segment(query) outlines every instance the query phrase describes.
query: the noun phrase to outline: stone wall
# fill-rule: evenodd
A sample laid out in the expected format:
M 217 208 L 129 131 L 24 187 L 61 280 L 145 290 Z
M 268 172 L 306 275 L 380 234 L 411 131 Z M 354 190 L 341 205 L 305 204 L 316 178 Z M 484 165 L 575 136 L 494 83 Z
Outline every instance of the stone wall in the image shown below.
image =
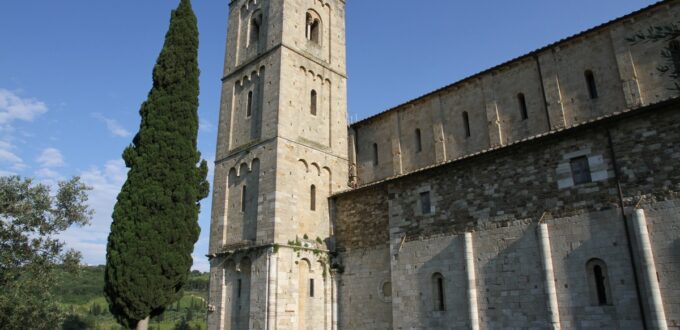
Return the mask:
M 336 195 L 335 233 L 342 262 L 353 267 L 352 273 L 341 274 L 342 283 L 352 283 L 359 287 L 372 285 L 389 271 L 392 287 L 392 327 L 397 328 L 421 328 L 468 327 L 475 320 L 481 328 L 548 328 L 556 321 L 565 329 L 591 329 L 598 328 L 641 329 L 643 300 L 654 295 L 646 283 L 636 232 L 631 227 L 631 211 L 635 207 L 645 209 L 666 323 L 670 326 L 679 326 L 678 308 L 680 301 L 677 275 L 680 264 L 678 245 L 680 241 L 680 167 L 680 101 L 672 100 L 614 116 L 592 123 L 515 144 Z M 340 292 L 361 301 L 358 305 L 344 298 L 340 317 L 371 312 L 384 317 L 383 306 L 368 298 L 361 289 L 345 284 Z M 600 265 L 607 279 L 605 304 L 601 304 L 594 287 L 593 265 Z M 588 162 L 590 182 L 580 183 L 572 167 L 572 160 L 580 158 Z M 433 278 L 438 273 L 444 280 L 444 311 L 437 310 Z M 384 225 L 388 220 L 389 264 L 385 266 L 384 237 L 376 234 Z M 468 268 L 463 237 L 471 232 L 473 268 Z M 627 221 L 622 216 L 614 160 L 618 168 Z M 538 232 L 539 222 L 545 224 L 547 234 L 542 242 Z M 554 280 L 554 295 L 548 292 L 548 273 Z M 548 307 L 553 298 L 557 308 L 557 321 Z M 429 193 L 430 209 L 423 206 L 422 193 Z M 477 304 L 471 308 L 470 292 L 475 292 Z M 359 263 L 374 276 L 358 272 Z M 469 286 L 469 278 L 475 278 L 474 285 Z M 384 211 L 386 199 L 389 211 Z
M 665 61 L 661 55 L 666 42 L 630 44 L 626 39 L 651 26 L 675 22 L 680 18 L 680 7 L 676 1 L 667 1 L 602 26 L 584 32 L 488 70 L 352 125 L 349 134 L 356 138 L 354 166 L 356 165 L 359 186 L 492 148 L 503 146 L 537 135 L 575 125 L 609 114 L 659 102 L 675 95 L 669 88 L 673 86 L 672 78 L 658 71 L 657 67 Z M 596 95 L 591 95 L 585 72 L 592 72 Z M 414 142 L 416 129 L 422 132 L 422 151 L 418 150 Z M 523 117 L 519 97 L 520 93 L 524 96 L 527 117 Z M 374 161 L 373 144 L 377 144 L 379 149 L 379 163 Z M 467 113 L 467 124 L 462 116 Z

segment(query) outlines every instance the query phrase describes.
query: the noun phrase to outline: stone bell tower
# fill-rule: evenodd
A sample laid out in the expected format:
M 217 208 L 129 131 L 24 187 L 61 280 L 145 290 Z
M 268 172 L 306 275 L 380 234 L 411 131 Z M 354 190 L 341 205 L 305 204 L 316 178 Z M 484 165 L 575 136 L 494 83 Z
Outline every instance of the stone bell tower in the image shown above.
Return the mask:
M 328 252 L 332 235 L 327 196 L 346 188 L 348 179 L 346 107 L 345 0 L 230 0 L 227 40 L 216 156 L 209 256 L 211 269 L 208 329 L 335 329 L 337 317 L 335 310 L 336 286 Z

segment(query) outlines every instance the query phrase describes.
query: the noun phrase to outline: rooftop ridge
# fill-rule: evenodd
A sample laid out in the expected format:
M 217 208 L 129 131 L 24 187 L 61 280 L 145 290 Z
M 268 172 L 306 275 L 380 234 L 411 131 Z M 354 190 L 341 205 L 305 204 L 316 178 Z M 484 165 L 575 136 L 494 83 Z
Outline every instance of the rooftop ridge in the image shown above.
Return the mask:
M 561 44 L 575 40 L 586 35 L 631 18 L 645 12 L 655 9 L 664 5 L 668 5 L 679 0 L 662 0 L 625 15 L 595 26 L 591 28 L 577 33 L 554 42 L 525 54 L 514 58 L 492 67 L 466 77 L 427 93 L 362 119 L 350 124 L 350 127 L 354 127 L 359 126 L 376 118 L 428 97 L 434 95 L 452 87 L 462 84 L 516 62 L 535 56 L 539 53 Z

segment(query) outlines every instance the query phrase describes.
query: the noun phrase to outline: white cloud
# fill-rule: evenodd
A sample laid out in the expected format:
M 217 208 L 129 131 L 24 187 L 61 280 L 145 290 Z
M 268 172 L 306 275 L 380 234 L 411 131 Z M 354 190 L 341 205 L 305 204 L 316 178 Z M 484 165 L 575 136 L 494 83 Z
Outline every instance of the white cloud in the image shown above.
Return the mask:
M 0 149 L 0 162 L 13 163 L 22 163 L 22 159 L 13 153 L 8 150 L 6 150 Z
M 80 175 L 82 182 L 93 188 L 88 195 L 89 197 L 88 204 L 95 212 L 91 225 L 80 228 L 72 228 L 59 235 L 67 244 L 69 248 L 75 249 L 83 253 L 83 261 L 87 264 L 104 264 L 105 260 L 107 240 L 112 220 L 111 217 L 117 196 L 126 178 L 127 170 L 122 160 L 112 160 L 107 162 L 102 167 L 93 167 L 81 173 Z
M 55 148 L 48 148 L 43 150 L 36 160 L 40 163 L 42 167 L 58 167 L 64 165 L 64 160 L 63 156 L 59 150 Z
M 214 125 L 209 121 L 203 119 L 199 119 L 199 130 L 203 132 L 209 133 L 214 131 Z
M 116 136 L 121 137 L 128 137 L 131 133 L 119 124 L 116 120 L 109 118 L 105 117 L 101 114 L 95 112 L 92 116 L 102 122 L 106 124 L 107 128 L 110 132 Z
M 118 194 L 127 176 L 127 169 L 122 160 L 107 161 L 103 166 L 93 167 L 80 173 L 81 181 L 94 188 L 89 194 L 88 204 L 95 212 L 91 225 L 80 228 L 72 228 L 64 232 L 60 236 L 67 244 L 68 248 L 76 249 L 83 254 L 83 262 L 92 265 L 104 264 L 105 262 L 107 240 L 111 225 L 113 208 Z M 210 209 L 209 198 L 203 201 L 201 218 L 202 234 L 200 240 L 196 245 L 192 256 L 194 261 L 192 269 L 203 271 L 209 271 L 209 260 L 204 256 L 207 252 L 207 243 L 209 232 L 209 214 Z M 210 166 L 212 174 L 212 166 Z
M 0 89 L 0 125 L 7 124 L 14 120 L 32 121 L 36 116 L 48 111 L 46 104 L 40 101 L 34 99 L 22 98 L 10 91 L 4 89 Z
M 62 179 L 63 177 L 58 173 L 48 168 L 42 168 L 35 172 L 36 176 L 40 178 L 47 179 Z

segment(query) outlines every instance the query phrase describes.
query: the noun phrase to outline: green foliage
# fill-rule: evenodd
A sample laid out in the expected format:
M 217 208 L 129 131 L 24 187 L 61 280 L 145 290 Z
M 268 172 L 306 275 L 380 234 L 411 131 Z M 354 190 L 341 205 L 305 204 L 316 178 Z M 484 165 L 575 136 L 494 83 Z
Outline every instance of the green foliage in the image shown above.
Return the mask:
M 165 37 L 165 42 L 153 71 L 153 86 L 140 110 L 141 120 L 140 128 L 131 145 L 122 153 L 126 166 L 130 168 L 114 209 L 107 250 L 107 265 L 105 275 L 105 293 L 110 309 L 122 326 L 134 327 L 139 320 L 157 315 L 180 298 L 192 263 L 191 253 L 200 231 L 197 221 L 200 201 L 208 195 L 207 164 L 204 160 L 197 166 L 201 156 L 197 150 L 199 73 L 197 60 L 198 44 L 198 33 L 196 19 L 189 0 L 181 0 L 177 9 L 172 12 L 169 29 Z
M 64 330 L 90 330 L 90 329 L 94 330 L 96 326 L 96 323 L 94 319 L 86 317 L 84 318 L 79 315 L 75 314 L 71 314 L 66 317 L 67 318 L 63 321 L 61 329 Z
M 77 272 L 80 254 L 74 250 L 64 251 L 64 243 L 55 236 L 74 225 L 88 225 L 93 213 L 86 204 L 88 188 L 76 177 L 68 181 L 60 182 L 55 195 L 50 195 L 50 187 L 40 184 L 36 184 L 30 179 L 13 176 L 0 178 L 0 261 L 0 329 L 52 329 L 64 316 L 51 293 L 54 282 L 56 269 L 61 266 L 65 271 Z
M 645 31 L 639 31 L 632 37 L 626 38 L 626 40 L 632 44 L 651 42 L 663 42 L 667 43 L 661 52 L 661 56 L 665 59 L 666 63 L 658 66 L 657 69 L 661 74 L 669 74 L 670 77 L 674 79 L 674 87 L 669 88 L 680 93 L 680 68 L 675 65 L 674 57 L 680 56 L 680 55 L 676 54 L 678 50 L 671 50 L 670 42 L 679 38 L 680 36 L 680 25 L 672 23 L 671 24 L 659 26 L 651 26 Z
M 82 266 L 77 274 L 68 273 L 62 266 L 56 269 L 56 282 L 54 290 L 54 298 L 63 311 L 76 316 L 87 323 L 94 322 L 95 327 L 90 329 L 112 330 L 125 329 L 120 327 L 107 309 L 107 303 L 102 291 L 104 284 L 104 266 Z M 205 323 L 207 304 L 209 274 L 193 271 L 189 274 L 188 283 L 194 283 L 193 287 L 200 289 L 194 290 L 188 284 L 185 288 L 184 296 L 170 308 L 166 309 L 164 313 L 151 318 L 149 329 L 171 330 L 181 318 L 185 318 L 192 327 L 198 329 L 205 328 Z M 191 321 L 189 321 L 189 311 L 191 311 Z

